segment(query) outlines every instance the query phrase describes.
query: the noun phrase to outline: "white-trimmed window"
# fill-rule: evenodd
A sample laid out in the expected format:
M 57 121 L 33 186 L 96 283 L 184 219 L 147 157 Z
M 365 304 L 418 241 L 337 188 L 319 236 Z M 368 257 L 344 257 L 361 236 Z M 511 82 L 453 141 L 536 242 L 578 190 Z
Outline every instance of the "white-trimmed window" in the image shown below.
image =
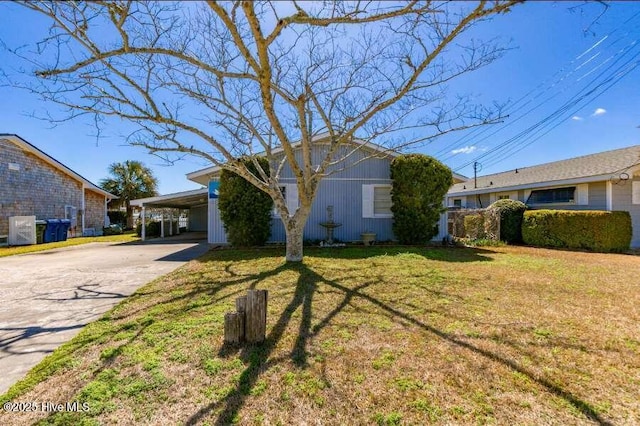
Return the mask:
M 525 196 L 526 201 L 525 204 L 529 205 L 552 204 L 564 204 L 587 205 L 589 204 L 589 197 L 588 184 L 580 184 L 575 186 L 537 189 L 526 191 Z
M 387 184 L 374 184 L 370 185 L 362 185 L 362 200 L 363 218 L 389 218 L 393 217 L 391 210 L 391 185 Z
M 285 200 L 290 215 L 293 215 L 299 206 L 299 202 L 298 189 L 296 184 L 282 184 L 278 186 Z M 272 214 L 273 218 L 281 218 L 274 204 L 274 208 Z

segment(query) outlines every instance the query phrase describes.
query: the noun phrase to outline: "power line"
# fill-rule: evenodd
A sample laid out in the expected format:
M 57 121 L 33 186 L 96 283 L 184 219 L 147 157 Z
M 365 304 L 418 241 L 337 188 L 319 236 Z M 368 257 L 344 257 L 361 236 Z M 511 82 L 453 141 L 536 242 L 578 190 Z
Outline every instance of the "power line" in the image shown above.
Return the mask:
M 496 163 L 495 159 L 501 154 L 504 154 L 514 148 L 508 146 L 518 140 L 520 141 L 513 145 L 523 144 L 524 138 L 534 131 L 539 131 L 540 126 L 546 126 L 548 122 L 556 119 L 560 115 L 570 108 L 592 95 L 597 96 L 601 95 L 604 91 L 599 94 L 593 95 L 597 90 L 615 78 L 617 74 L 621 73 L 621 70 L 636 58 L 640 53 L 635 54 L 633 58 L 622 65 L 603 81 L 599 82 L 595 87 L 582 96 L 578 96 L 586 90 L 613 67 L 617 63 L 631 52 L 638 44 L 636 39 L 627 50 L 606 69 L 593 79 L 582 89 L 559 108 L 549 115 L 516 135 L 508 139 L 489 151 L 458 167 L 456 171 L 468 166 L 481 159 L 494 156 L 494 164 Z M 636 64 L 623 74 L 623 76 L 627 74 L 635 68 Z M 619 77 L 614 84 L 618 82 L 623 77 Z M 609 85 L 606 90 L 613 85 Z M 505 155 L 502 159 L 507 158 Z
M 597 52 L 582 62 L 569 72 L 564 71 L 605 42 L 609 37 L 640 15 L 640 10 L 630 17 L 572 60 L 569 64 L 558 71 L 550 78 L 541 83 L 507 107 L 512 108 L 521 103 L 535 92 L 535 96 L 514 110 L 509 110 L 508 116 L 512 116 L 555 87 L 600 56 L 601 52 Z M 625 55 L 624 48 L 608 57 L 568 86 L 548 97 L 525 112 L 496 129 L 492 126 L 477 127 L 460 138 L 444 147 L 435 154 L 436 157 L 462 146 L 463 142 L 474 136 L 474 144 L 484 141 L 506 129 L 527 116 L 532 112 L 555 98 L 586 77 L 609 62 L 619 54 Z M 604 47 L 605 51 L 614 46 L 629 35 L 630 31 L 626 31 L 623 35 Z M 467 163 L 456 170 L 466 167 L 478 159 L 483 158 L 487 153 Z M 452 153 L 440 161 L 446 161 L 457 155 Z M 495 130 L 481 139 L 475 139 L 490 130 Z M 548 81 L 553 81 L 541 92 L 537 89 L 546 85 Z M 593 80 L 577 93 L 579 94 L 584 91 Z M 631 42 L 631 47 L 638 41 Z M 500 147 L 496 147 L 491 152 Z

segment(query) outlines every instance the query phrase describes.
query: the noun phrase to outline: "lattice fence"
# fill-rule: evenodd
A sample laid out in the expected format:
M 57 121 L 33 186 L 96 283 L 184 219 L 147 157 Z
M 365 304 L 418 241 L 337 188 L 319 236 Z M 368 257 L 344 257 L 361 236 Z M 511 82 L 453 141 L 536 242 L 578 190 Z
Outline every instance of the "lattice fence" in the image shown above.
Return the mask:
M 500 240 L 500 216 L 497 209 L 462 209 L 460 210 L 452 210 L 448 212 L 449 231 L 452 236 L 456 238 L 483 239 Z

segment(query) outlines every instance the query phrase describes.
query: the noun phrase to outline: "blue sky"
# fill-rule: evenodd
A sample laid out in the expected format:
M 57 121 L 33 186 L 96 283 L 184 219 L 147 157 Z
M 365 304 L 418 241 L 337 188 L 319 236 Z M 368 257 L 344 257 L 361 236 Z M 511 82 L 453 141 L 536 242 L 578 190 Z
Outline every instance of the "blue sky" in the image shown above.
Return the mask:
M 418 151 L 435 155 L 457 172 L 469 176 L 473 174 L 472 166 L 460 167 L 477 159 L 482 166 L 481 175 L 633 145 L 640 144 L 640 58 L 640 2 L 612 2 L 608 11 L 594 23 L 602 8 L 596 4 L 570 9 L 584 3 L 550 2 L 531 2 L 517 7 L 480 28 L 479 33 L 485 36 L 499 36 L 513 48 L 502 58 L 487 67 L 468 75 L 451 87 L 452 93 L 472 94 L 478 102 L 504 104 L 508 116 L 503 123 L 466 133 L 459 133 L 439 139 Z M 200 159 L 188 159 L 169 165 L 141 149 L 124 144 L 125 127 L 109 129 L 108 136 L 97 141 L 90 121 L 76 120 L 53 127 L 50 123 L 32 117 L 34 112 L 57 111 L 57 104 L 43 105 L 35 95 L 7 86 L 0 86 L 0 133 L 16 133 L 95 183 L 106 176 L 109 163 L 133 159 L 142 161 L 153 169 L 160 182 L 160 193 L 168 193 L 197 188 L 197 184 L 187 180 L 185 174 L 209 165 Z M 0 28 L 0 40 L 12 47 L 33 41 L 33 34 L 41 34 L 48 23 L 37 15 L 8 2 L 1 2 L 0 8 L 3 24 Z M 20 66 L 12 55 L 0 48 L 0 68 L 12 73 Z M 561 108 L 569 102 L 576 104 Z

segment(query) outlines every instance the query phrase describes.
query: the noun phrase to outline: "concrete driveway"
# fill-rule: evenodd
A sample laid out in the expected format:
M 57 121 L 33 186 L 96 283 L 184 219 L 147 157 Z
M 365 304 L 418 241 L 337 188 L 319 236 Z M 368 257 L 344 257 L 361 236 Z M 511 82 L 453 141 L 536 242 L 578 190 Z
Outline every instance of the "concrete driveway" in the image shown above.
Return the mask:
M 4 392 L 47 355 L 63 343 L 74 337 L 82 327 L 97 319 L 104 313 L 146 283 L 173 270 L 209 250 L 206 242 L 189 241 L 182 238 L 151 241 L 137 244 L 95 243 L 23 255 L 0 258 L 0 293 L 2 297 L 0 304 L 0 395 Z

